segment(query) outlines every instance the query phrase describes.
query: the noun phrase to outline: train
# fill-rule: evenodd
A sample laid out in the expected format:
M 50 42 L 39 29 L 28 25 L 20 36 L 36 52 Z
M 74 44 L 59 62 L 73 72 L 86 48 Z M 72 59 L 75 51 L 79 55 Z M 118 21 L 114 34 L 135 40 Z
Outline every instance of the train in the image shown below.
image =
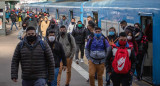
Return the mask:
M 47 1 L 49 2 L 43 2 L 27 4 L 21 6 L 21 9 L 30 10 L 31 10 L 36 13 L 41 12 L 46 12 L 48 13 L 54 18 L 58 21 L 62 18 L 63 14 L 64 16 L 65 14 L 70 22 L 72 18 L 75 18 L 77 22 L 78 21 L 81 20 L 84 25 L 87 26 L 88 24 L 87 20 L 87 16 L 91 16 L 94 20 L 97 25 L 102 28 L 102 32 L 106 37 L 108 34 L 108 29 L 111 27 L 115 27 L 118 33 L 122 32 L 122 28 L 120 26 L 120 22 L 123 20 L 127 21 L 128 25 L 134 25 L 134 23 L 140 23 L 142 27 L 142 31 L 144 32 L 148 26 L 149 25 L 150 25 L 149 29 L 148 29 L 150 33 L 150 37 L 153 40 L 149 40 L 149 45 L 147 58 L 145 58 L 143 68 L 143 80 L 153 84 L 153 85 L 158 86 L 160 85 L 160 44 L 160 17 L 160 1 L 158 0 L 108 0 L 100 1 L 96 0 L 98 1 L 94 1 L 74 2 L 53 2 Z

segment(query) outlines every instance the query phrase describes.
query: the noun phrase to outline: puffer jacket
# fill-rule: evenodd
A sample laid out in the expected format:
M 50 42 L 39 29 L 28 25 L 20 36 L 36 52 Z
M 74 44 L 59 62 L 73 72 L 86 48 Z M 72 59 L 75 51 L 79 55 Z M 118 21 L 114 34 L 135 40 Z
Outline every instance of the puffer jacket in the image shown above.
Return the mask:
M 47 43 L 45 41 L 44 43 L 45 47 L 45 51 L 40 44 L 40 41 L 41 39 L 38 35 L 37 38 L 36 42 L 32 45 L 28 44 L 28 43 L 25 36 L 23 43 L 23 47 L 21 47 L 21 42 L 19 43 L 18 44 L 16 48 L 12 59 L 11 70 L 11 79 L 17 79 L 18 77 L 18 73 L 19 63 L 21 64 L 22 74 L 22 79 L 27 80 L 35 80 L 41 78 L 52 80 L 54 79 L 54 68 L 55 64 L 53 55 L 51 49 Z
M 88 60 L 91 60 L 94 64 L 98 64 L 105 63 L 105 59 L 107 56 L 107 48 L 110 47 L 110 46 L 107 40 L 103 37 L 102 37 L 99 39 L 98 39 L 94 37 L 93 39 L 89 39 L 89 41 L 87 43 L 85 51 L 85 54 Z M 104 42 L 105 40 L 105 44 Z M 90 43 L 91 42 L 93 43 Z
M 85 39 L 87 39 L 87 32 L 85 26 L 84 25 L 80 28 L 79 29 L 77 25 L 76 28 L 73 29 L 72 34 L 75 39 L 77 45 L 78 44 L 85 44 Z

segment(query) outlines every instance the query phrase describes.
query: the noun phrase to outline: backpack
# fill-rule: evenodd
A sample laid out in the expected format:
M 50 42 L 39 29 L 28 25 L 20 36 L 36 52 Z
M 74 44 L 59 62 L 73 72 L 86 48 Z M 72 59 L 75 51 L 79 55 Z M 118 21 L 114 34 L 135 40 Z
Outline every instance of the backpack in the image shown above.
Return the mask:
M 114 59 L 112 63 L 112 68 L 115 70 L 113 71 L 119 74 L 126 74 L 130 71 L 131 67 L 131 62 L 129 58 L 129 55 L 128 48 L 124 47 L 126 48 L 119 47 L 115 47 L 117 48 L 117 51 L 116 51 Z
M 146 35 L 143 35 L 142 40 L 141 38 L 141 42 L 139 46 L 139 51 L 142 52 L 142 51 L 147 52 L 148 48 L 148 40 Z
M 39 42 L 41 47 L 42 47 L 42 49 L 44 52 L 46 48 L 44 42 L 44 41 L 40 40 Z M 24 41 L 23 39 L 20 43 L 20 51 L 23 47 L 24 45 Z
M 93 38 L 92 37 L 89 43 L 89 50 L 90 52 L 92 41 L 93 43 Z M 103 43 L 105 50 L 106 52 L 107 50 L 106 49 L 105 38 L 103 38 Z
M 71 39 L 70 34 L 67 33 L 69 43 L 71 44 Z M 59 41 L 60 37 L 59 35 L 57 38 L 57 41 Z

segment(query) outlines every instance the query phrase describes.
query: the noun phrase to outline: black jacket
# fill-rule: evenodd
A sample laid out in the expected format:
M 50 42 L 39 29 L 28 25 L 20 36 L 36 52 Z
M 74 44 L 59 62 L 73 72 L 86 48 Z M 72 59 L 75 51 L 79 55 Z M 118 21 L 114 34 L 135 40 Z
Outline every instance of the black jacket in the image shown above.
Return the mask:
M 46 31 L 46 36 L 50 35 L 49 34 L 49 31 L 52 30 L 54 31 L 56 36 L 60 35 L 59 34 L 59 26 L 57 26 L 56 23 L 54 27 L 50 26 Z
M 12 17 L 11 18 L 12 22 L 16 22 L 16 15 L 14 14 L 10 16 Z
M 45 49 L 44 51 L 42 47 L 40 44 L 40 41 L 41 39 L 38 35 L 36 42 L 32 45 L 28 44 L 28 43 L 25 36 L 25 39 L 24 37 L 23 47 L 21 47 L 21 43 L 18 43 L 17 47 L 16 48 L 12 59 L 11 70 L 11 79 L 18 79 L 18 75 L 19 63 L 21 64 L 22 74 L 22 79 L 27 80 L 35 80 L 41 78 L 52 80 L 54 79 L 54 68 L 55 64 L 53 55 L 51 49 L 47 43 L 45 42 L 44 41 Z
M 62 61 L 64 66 L 66 66 L 66 59 L 64 50 L 62 46 L 59 42 L 56 41 L 52 43 L 47 40 L 47 41 L 50 46 L 54 57 L 55 63 L 55 68 L 59 68 L 60 66 L 60 62 Z
M 72 34 L 75 39 L 76 44 L 85 44 L 85 39 L 87 38 L 87 34 L 85 26 L 84 25 L 80 28 L 79 29 L 77 25 L 76 28 L 73 29 Z

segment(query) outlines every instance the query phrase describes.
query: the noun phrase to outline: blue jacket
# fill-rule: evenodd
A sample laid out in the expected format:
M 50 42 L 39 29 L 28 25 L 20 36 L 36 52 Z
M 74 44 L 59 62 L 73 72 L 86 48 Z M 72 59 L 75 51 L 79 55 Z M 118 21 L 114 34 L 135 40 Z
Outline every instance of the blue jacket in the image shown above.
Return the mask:
M 87 43 L 85 51 L 85 54 L 88 60 L 90 60 L 95 64 L 100 64 L 105 62 L 105 58 L 107 57 L 107 48 L 110 47 L 110 46 L 107 40 L 103 37 L 102 37 L 99 39 L 98 40 L 95 36 L 93 39 L 90 39 L 89 40 Z M 92 40 L 91 46 L 90 44 L 91 40 Z M 105 39 L 105 44 L 104 42 Z
M 5 16 L 7 18 L 11 17 L 10 16 L 10 13 L 9 12 L 7 13 L 6 11 Z

